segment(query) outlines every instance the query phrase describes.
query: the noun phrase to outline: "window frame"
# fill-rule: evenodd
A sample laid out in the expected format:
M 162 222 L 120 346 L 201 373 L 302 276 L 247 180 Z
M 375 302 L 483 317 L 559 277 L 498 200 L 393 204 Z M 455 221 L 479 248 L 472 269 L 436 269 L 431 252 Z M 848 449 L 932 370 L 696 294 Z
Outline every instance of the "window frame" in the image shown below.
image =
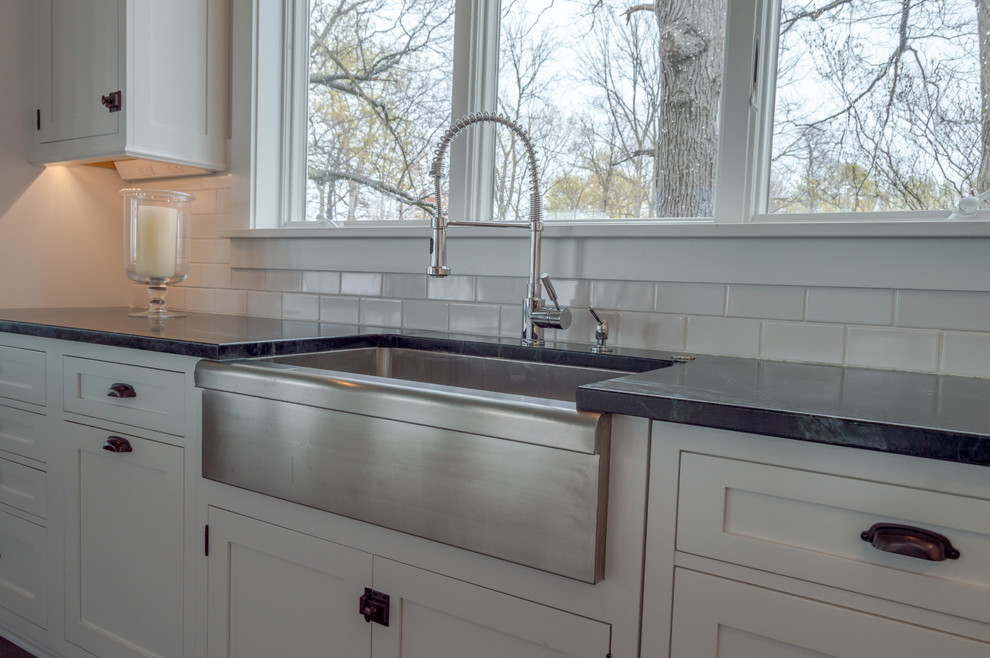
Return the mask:
M 717 234 L 719 226 L 754 224 L 753 234 L 768 235 L 780 226 L 782 235 L 795 233 L 784 225 L 819 225 L 813 230 L 796 229 L 799 234 L 858 235 L 865 231 L 858 225 L 889 226 L 865 232 L 904 234 L 903 224 L 912 224 L 926 235 L 943 235 L 940 224 L 954 209 L 909 212 L 792 214 L 766 214 L 770 150 L 780 0 L 732 0 L 727 6 L 713 217 L 669 219 L 552 221 L 544 224 L 551 234 L 592 237 L 601 234 L 600 227 L 623 225 L 623 234 L 641 227 L 643 237 L 681 234 L 687 226 L 693 234 Z M 330 225 L 292 219 L 305 216 L 308 29 L 308 0 L 234 0 L 233 39 L 231 171 L 235 174 L 232 210 L 246 216 L 247 231 L 238 231 L 238 237 L 274 235 L 281 231 L 328 229 Z M 496 106 L 499 0 L 455 0 L 454 86 L 452 117 Z M 467 140 L 456 140 L 449 152 L 451 213 L 471 219 L 487 219 L 492 198 L 493 158 L 485 156 L 494 150 L 494 131 L 470 131 L 475 157 L 467 163 Z M 361 230 L 384 236 L 399 229 L 429 226 L 426 220 L 360 222 L 360 227 L 341 225 L 332 230 Z M 990 209 L 982 209 L 962 233 L 986 235 Z M 467 189 L 482 190 L 469 197 L 462 192 Z M 713 231 L 699 228 L 714 224 Z

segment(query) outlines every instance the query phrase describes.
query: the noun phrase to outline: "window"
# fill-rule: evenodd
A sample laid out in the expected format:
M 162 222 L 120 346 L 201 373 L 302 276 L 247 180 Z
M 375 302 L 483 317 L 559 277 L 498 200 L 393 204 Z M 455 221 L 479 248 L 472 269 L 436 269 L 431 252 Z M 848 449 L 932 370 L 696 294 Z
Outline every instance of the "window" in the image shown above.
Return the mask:
M 969 0 L 782 0 L 779 19 L 771 162 L 766 200 L 768 213 L 808 213 L 934 210 L 952 208 L 961 196 L 987 188 L 987 156 L 990 113 L 990 45 L 990 3 Z
M 426 219 L 432 211 L 433 183 L 427 172 L 437 140 L 451 121 L 451 105 L 472 110 L 494 110 L 523 125 L 537 146 L 545 214 L 551 220 L 712 216 L 724 7 L 721 0 L 682 3 L 691 10 L 661 32 L 660 27 L 676 9 L 668 3 L 660 10 L 619 0 L 511 0 L 458 4 L 457 11 L 472 15 L 455 21 L 454 4 L 448 0 L 358 0 L 345 4 L 324 0 L 310 1 L 307 200 L 306 219 L 313 221 Z M 468 143 L 480 153 L 452 152 L 456 170 L 477 162 L 473 190 L 484 189 L 480 200 L 466 200 L 466 207 L 480 208 L 491 189 L 491 216 L 499 220 L 525 219 L 529 205 L 524 154 L 513 132 L 484 126 L 468 129 L 490 133 Z M 476 63 L 459 76 L 453 64 L 456 58 Z M 485 95 L 486 77 L 497 75 L 497 92 Z M 484 6 L 494 6 L 496 20 L 486 19 Z
M 275 20 L 273 4 L 255 1 L 255 52 L 294 53 L 276 82 L 266 80 L 260 54 L 254 67 L 255 85 L 281 88 L 279 96 L 305 103 L 288 109 L 258 92 L 256 145 L 280 144 L 275 164 L 254 157 L 252 179 L 272 186 L 270 194 L 254 195 L 261 211 L 306 224 L 351 225 L 369 220 L 427 220 L 433 211 L 432 181 L 427 173 L 438 138 L 454 116 L 493 109 L 521 123 L 537 145 L 545 220 L 598 223 L 650 219 L 724 223 L 799 221 L 942 220 L 961 197 L 990 187 L 990 1 L 958 0 L 665 0 L 656 4 L 611 0 L 318 0 L 283 0 L 289 11 Z M 449 153 L 449 197 L 442 200 L 453 218 L 515 220 L 529 208 L 522 156 L 511 132 L 477 125 L 456 138 Z M 290 25 L 276 45 L 263 43 L 269 25 Z M 281 124 L 283 136 L 273 140 L 260 126 Z

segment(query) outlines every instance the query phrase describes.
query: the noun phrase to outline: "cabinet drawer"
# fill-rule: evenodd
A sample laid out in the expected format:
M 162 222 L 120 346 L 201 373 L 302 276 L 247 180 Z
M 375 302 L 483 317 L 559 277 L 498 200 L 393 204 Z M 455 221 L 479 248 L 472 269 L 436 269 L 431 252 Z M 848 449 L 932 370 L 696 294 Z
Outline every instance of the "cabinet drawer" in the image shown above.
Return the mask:
M 853 610 L 684 569 L 676 569 L 670 658 L 810 658 L 814 657 L 859 658 L 870 656 L 933 656 L 959 658 L 984 658 L 990 654 L 990 645 L 947 633 L 893 619 Z
M 45 416 L 38 414 L 0 405 L 0 449 L 12 453 L 41 462 L 48 462 L 48 440 L 44 424 Z
M 680 551 L 762 570 L 990 623 L 990 526 L 990 501 L 908 487 L 684 452 L 681 457 L 676 547 Z M 959 559 L 937 562 L 881 551 L 862 539 L 860 534 L 879 522 L 914 526 L 945 535 L 960 553 Z
M 0 459 L 0 503 L 8 505 L 34 515 L 44 518 L 47 512 L 46 501 L 46 475 L 44 471 L 33 468 L 5 459 Z
M 45 528 L 0 511 L 0 605 L 42 627 L 47 626 L 46 579 L 45 563 L 47 552 Z
M 45 352 L 5 346 L 0 346 L 0 396 L 33 404 L 42 405 L 46 404 L 45 375 Z
M 66 356 L 64 360 L 64 409 L 68 412 L 182 436 L 184 428 L 184 374 L 177 372 Z

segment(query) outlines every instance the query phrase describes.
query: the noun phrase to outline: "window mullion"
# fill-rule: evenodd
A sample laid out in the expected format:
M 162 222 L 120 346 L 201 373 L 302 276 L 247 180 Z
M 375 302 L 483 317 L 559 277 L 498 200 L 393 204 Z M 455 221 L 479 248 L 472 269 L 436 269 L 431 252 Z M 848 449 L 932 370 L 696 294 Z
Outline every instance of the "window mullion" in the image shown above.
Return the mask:
M 463 115 L 475 112 L 495 110 L 497 99 L 499 0 L 456 0 L 452 110 L 451 119 L 455 121 Z M 449 188 L 449 213 L 452 218 L 466 220 L 489 220 L 493 203 L 495 139 L 493 125 L 467 130 L 456 138 L 450 147 Z
M 734 0 L 727 4 L 725 51 L 722 88 L 714 216 L 716 223 L 735 223 L 750 221 L 756 207 L 757 173 L 755 143 L 758 117 L 768 109 L 759 88 L 767 86 L 768 78 L 763 75 L 754 95 L 754 77 L 759 29 L 762 22 L 761 7 L 763 0 Z M 760 39 L 760 58 L 768 51 L 766 39 Z

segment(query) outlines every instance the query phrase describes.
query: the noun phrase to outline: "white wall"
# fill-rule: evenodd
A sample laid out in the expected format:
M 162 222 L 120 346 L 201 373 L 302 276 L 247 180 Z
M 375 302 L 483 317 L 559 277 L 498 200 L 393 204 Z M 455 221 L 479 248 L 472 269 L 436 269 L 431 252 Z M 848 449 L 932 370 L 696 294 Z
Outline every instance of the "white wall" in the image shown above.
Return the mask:
M 91 306 L 118 306 L 126 303 L 128 286 L 122 267 L 122 203 L 117 191 L 124 186 L 115 171 L 91 167 L 53 168 L 47 170 L 28 163 L 34 119 L 31 84 L 35 53 L 31 27 L 31 0 L 2 0 L 0 27 L 0 86 L 0 199 L 0 308 Z

